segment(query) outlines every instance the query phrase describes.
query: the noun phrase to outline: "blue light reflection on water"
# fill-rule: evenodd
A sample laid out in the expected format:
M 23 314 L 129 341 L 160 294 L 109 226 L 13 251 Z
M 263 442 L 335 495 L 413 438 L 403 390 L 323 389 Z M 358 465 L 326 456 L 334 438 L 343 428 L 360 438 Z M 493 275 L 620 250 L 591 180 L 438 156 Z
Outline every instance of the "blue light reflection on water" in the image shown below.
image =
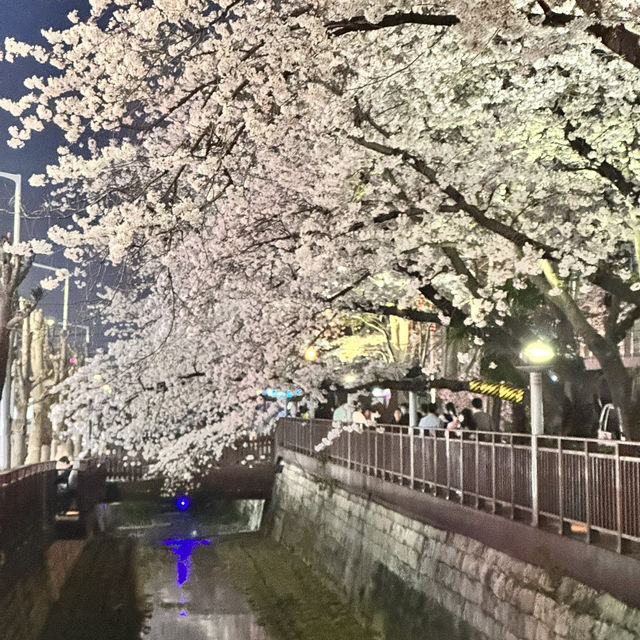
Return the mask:
M 181 590 L 189 577 L 191 562 L 191 556 L 195 548 L 199 546 L 207 546 L 211 544 L 210 540 L 206 539 L 196 539 L 189 538 L 185 539 L 169 539 L 164 541 L 163 544 L 171 549 L 176 557 L 176 584 Z M 185 606 L 184 592 L 182 592 L 180 603 L 184 606 L 179 614 L 182 618 L 188 616 Z

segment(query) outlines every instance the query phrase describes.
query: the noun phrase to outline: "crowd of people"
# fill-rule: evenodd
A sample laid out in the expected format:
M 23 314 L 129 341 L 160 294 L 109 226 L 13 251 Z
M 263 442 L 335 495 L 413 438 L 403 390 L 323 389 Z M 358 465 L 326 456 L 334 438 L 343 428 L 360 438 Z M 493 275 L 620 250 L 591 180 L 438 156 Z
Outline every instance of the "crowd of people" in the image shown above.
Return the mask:
M 453 402 L 447 402 L 441 411 L 437 403 L 425 403 L 421 405 L 418 415 L 417 428 L 425 430 L 432 429 L 462 429 L 488 431 L 494 430 L 493 420 L 490 414 L 484 411 L 482 398 L 477 397 L 472 399 L 471 406 L 463 408 L 459 413 Z M 343 423 L 348 422 L 371 426 L 379 423 L 384 411 L 384 406 L 366 406 L 362 403 L 356 403 L 355 408 L 345 401 L 333 411 L 332 421 Z M 394 411 L 390 420 L 384 422 L 388 424 L 408 426 L 410 424 L 409 407 L 407 403 L 401 403 Z

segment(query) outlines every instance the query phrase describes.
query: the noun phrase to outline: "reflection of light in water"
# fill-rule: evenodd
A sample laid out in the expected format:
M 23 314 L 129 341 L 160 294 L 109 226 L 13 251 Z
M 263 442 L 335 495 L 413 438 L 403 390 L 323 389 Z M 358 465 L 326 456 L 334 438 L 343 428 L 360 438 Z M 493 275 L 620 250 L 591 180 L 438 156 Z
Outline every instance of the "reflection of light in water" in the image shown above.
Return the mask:
M 197 546 L 204 545 L 210 545 L 210 541 L 206 539 L 170 539 L 164 541 L 164 545 L 168 546 L 173 552 L 176 557 L 176 585 L 181 589 L 186 581 L 188 580 L 191 563 L 191 556 L 193 551 Z M 180 603 L 183 607 L 179 614 L 182 617 L 187 617 L 187 612 L 184 606 L 185 603 L 184 592 L 181 592 L 181 598 Z

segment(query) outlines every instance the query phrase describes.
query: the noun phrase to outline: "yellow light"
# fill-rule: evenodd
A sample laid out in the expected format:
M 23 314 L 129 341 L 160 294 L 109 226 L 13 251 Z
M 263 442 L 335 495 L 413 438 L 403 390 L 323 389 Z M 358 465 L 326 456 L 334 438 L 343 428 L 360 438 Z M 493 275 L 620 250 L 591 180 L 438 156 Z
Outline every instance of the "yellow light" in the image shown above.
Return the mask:
M 542 341 L 536 341 L 526 345 L 522 352 L 524 357 L 530 364 L 544 364 L 552 360 L 555 356 L 555 351 L 551 345 Z
M 310 346 L 305 350 L 304 354 L 304 358 L 308 361 L 313 361 L 317 360 L 318 356 L 318 352 L 314 347 Z
M 349 374 L 344 377 L 344 383 L 348 385 L 354 383 L 356 378 L 355 377 L 354 375 L 350 374 Z
M 102 388 L 105 393 L 110 394 L 112 390 L 112 389 L 109 384 L 105 384 Z
M 48 326 L 53 326 L 55 323 L 55 319 L 50 317 L 46 319 L 46 322 Z
M 100 381 L 102 380 L 102 376 L 99 374 L 94 374 L 93 379 L 95 381 Z

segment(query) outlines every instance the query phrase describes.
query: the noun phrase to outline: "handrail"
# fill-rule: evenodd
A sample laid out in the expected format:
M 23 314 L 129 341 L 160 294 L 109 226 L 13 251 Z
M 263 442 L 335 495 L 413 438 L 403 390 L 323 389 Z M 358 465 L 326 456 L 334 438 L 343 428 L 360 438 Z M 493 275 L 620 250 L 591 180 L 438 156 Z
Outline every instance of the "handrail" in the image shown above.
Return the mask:
M 55 469 L 56 465 L 56 461 L 46 461 L 17 467 L 6 471 L 0 472 L 0 486 L 5 486 L 30 476 Z
M 231 442 L 223 448 L 219 456 L 213 465 L 214 469 L 238 465 L 245 465 L 250 468 L 260 465 L 270 464 L 274 463 L 274 439 L 272 434 L 260 434 L 250 437 L 241 437 Z M 101 456 L 97 461 L 106 469 L 108 481 L 116 481 L 133 482 L 151 479 L 148 472 L 150 465 L 137 456 L 120 456 Z
M 584 535 L 586 543 L 611 537 L 617 552 L 640 549 L 640 443 L 559 436 L 467 430 L 425 429 L 399 425 L 368 425 L 334 422 L 330 420 L 279 419 L 276 436 L 278 446 L 334 463 L 377 478 L 511 518 L 528 521 L 534 526 L 551 525 L 561 536 L 568 533 Z

